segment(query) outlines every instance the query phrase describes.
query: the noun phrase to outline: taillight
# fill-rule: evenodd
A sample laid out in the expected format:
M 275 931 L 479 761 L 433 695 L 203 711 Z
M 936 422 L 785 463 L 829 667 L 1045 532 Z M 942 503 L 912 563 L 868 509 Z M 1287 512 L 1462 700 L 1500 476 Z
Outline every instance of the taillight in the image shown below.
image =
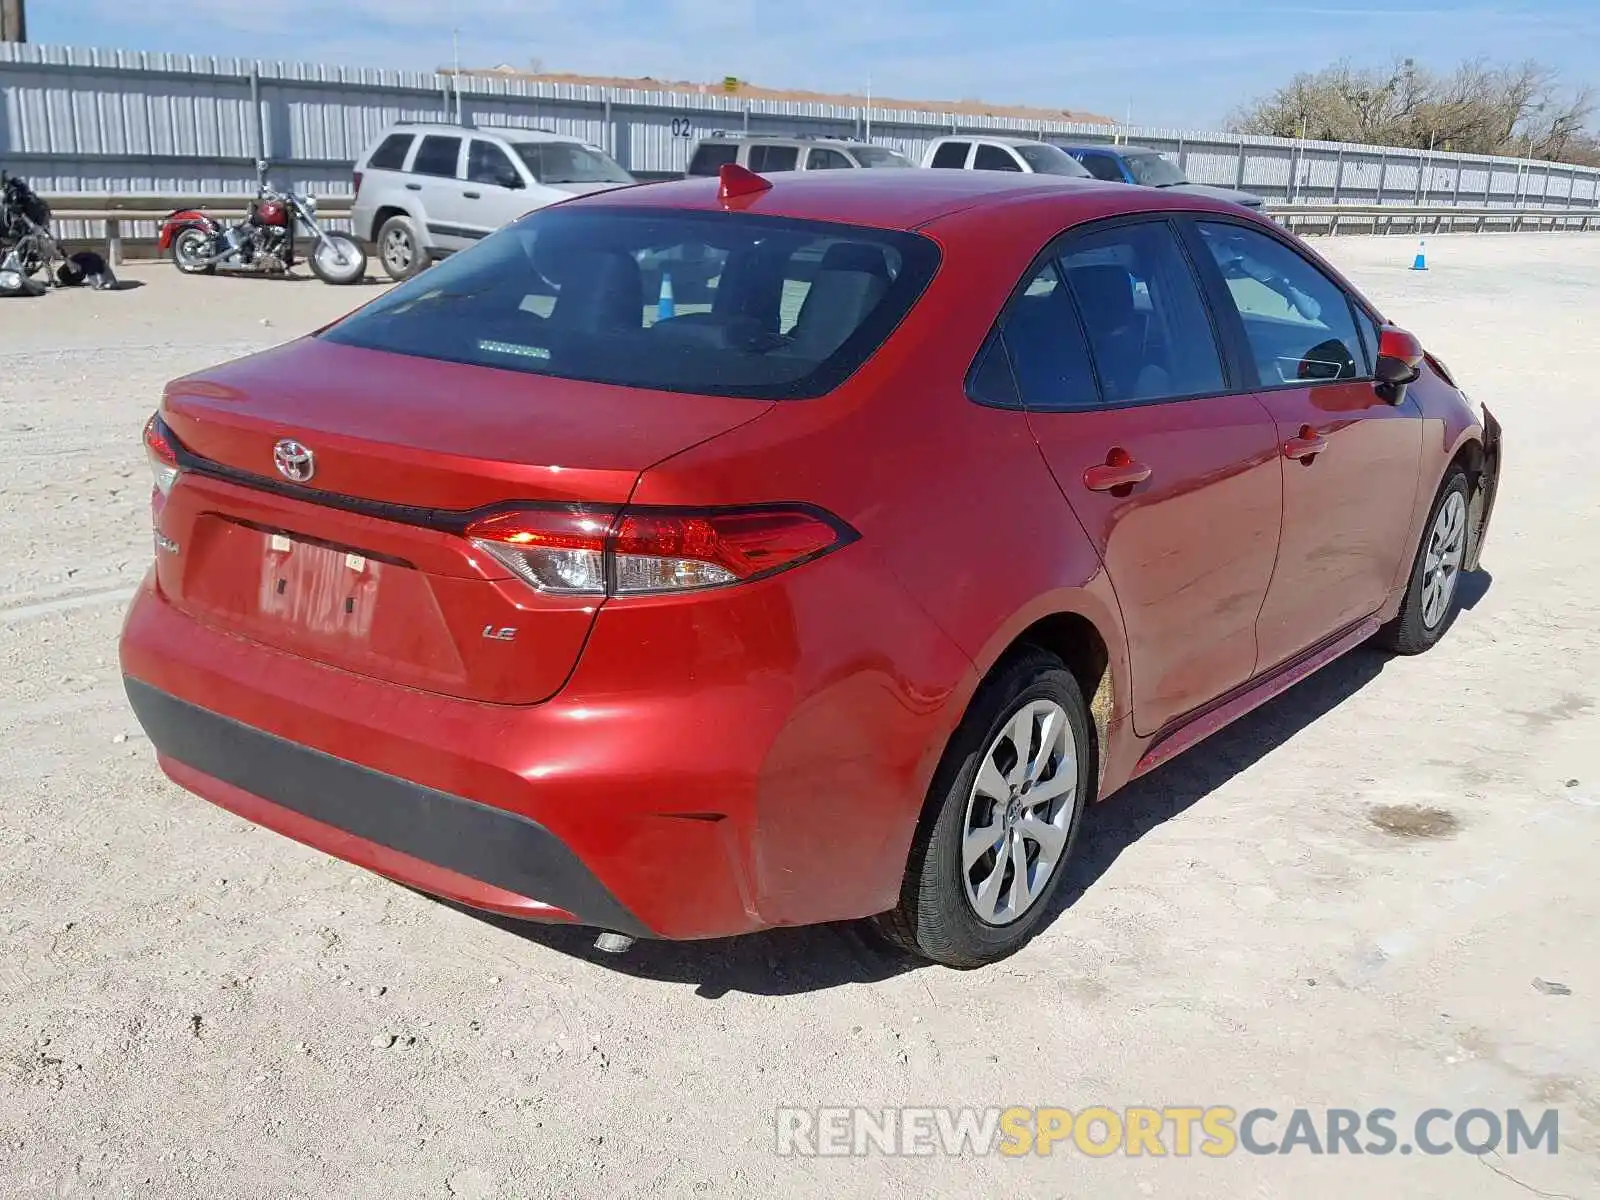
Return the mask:
M 467 538 L 535 589 L 546 593 L 625 596 L 693 591 L 751 581 L 800 565 L 854 540 L 856 533 L 835 519 L 814 509 L 798 507 L 706 510 L 639 508 L 616 513 L 565 509 L 515 509 L 475 521 L 465 530 Z
M 363 177 L 363 173 L 358 170 L 353 172 L 354 190 L 354 194 L 358 196 L 361 188 Z
M 153 473 L 155 487 L 163 497 L 169 494 L 180 472 L 176 450 L 166 428 L 157 415 L 153 414 L 146 423 L 143 433 L 144 444 Z

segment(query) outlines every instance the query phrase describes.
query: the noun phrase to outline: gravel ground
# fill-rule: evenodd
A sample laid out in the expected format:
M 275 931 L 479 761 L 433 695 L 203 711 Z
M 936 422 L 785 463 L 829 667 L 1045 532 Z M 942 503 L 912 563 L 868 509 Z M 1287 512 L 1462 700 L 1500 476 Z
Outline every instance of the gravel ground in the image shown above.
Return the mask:
M 1522 235 L 1430 238 L 1430 273 L 1412 274 L 1407 240 L 1343 239 L 1320 244 L 1396 318 L 1411 325 L 1501 417 L 1510 443 L 1503 495 L 1471 607 L 1439 650 L 1414 661 L 1355 654 L 1092 813 L 1073 903 L 1016 959 L 977 973 L 910 967 L 841 927 L 599 956 L 569 932 L 506 928 L 431 901 L 231 817 L 165 783 L 122 695 L 114 658 L 120 613 L 150 554 L 140 428 L 166 378 L 314 328 L 356 297 L 316 283 L 180 278 L 168 268 L 128 268 L 137 291 L 63 294 L 0 305 L 0 419 L 13 465 L 0 474 L 0 727 L 8 751 L 0 761 L 0 1194 L 6 1197 L 861 1196 L 1349 1197 L 1590 1196 L 1600 1194 L 1599 856 L 1600 440 L 1588 418 L 1599 346 L 1600 237 Z M 835 1105 L 1210 1105 L 1397 1110 L 1401 1129 L 1425 1108 L 1560 1109 L 1560 1154 L 1414 1156 L 1030 1157 L 803 1159 L 775 1155 L 776 1106 Z

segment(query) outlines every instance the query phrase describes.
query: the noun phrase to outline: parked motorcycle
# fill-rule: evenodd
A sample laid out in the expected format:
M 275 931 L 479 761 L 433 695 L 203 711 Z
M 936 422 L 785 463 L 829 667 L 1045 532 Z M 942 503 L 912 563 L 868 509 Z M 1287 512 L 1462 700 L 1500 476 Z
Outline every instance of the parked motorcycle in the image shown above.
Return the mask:
M 304 233 L 315 243 L 307 256 L 314 275 L 329 285 L 351 285 L 365 278 L 368 257 L 356 241 L 346 234 L 324 230 L 317 220 L 315 198 L 272 186 L 265 179 L 266 163 L 258 163 L 259 188 L 244 220 L 228 228 L 200 209 L 178 210 L 164 217 L 159 238 L 160 251 L 170 251 L 177 269 L 186 274 L 212 274 L 221 269 L 282 275 L 296 263 L 297 239 Z
M 115 288 L 116 279 L 103 258 L 90 250 L 68 255 L 57 241 L 51 229 L 52 215 L 48 204 L 23 179 L 0 171 L 0 296 L 37 296 L 52 286 L 71 287 L 89 283 L 97 289 Z

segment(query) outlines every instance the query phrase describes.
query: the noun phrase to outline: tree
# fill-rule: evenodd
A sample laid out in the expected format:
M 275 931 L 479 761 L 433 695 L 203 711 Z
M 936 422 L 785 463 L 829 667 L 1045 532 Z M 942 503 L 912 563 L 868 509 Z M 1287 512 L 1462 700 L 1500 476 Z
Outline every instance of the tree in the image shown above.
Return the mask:
M 1231 129 L 1247 133 L 1472 153 L 1509 155 L 1584 164 L 1600 164 L 1600 138 L 1589 125 L 1600 101 L 1592 87 L 1564 88 L 1556 71 L 1535 61 L 1499 66 L 1481 58 L 1465 61 L 1447 75 L 1439 75 L 1404 57 L 1384 69 L 1358 68 L 1344 60 L 1317 72 L 1302 72 L 1274 92 L 1245 105 L 1229 120 Z

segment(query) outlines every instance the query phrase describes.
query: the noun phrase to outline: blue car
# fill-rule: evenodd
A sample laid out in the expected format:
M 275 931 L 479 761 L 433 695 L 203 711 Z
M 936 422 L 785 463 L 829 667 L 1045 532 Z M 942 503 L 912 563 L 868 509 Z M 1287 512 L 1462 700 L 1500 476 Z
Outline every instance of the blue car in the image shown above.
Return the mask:
M 1189 182 L 1179 167 L 1153 149 L 1127 145 L 1086 144 L 1082 145 L 1062 145 L 1062 149 L 1086 168 L 1093 177 L 1109 181 L 1164 188 L 1231 201 L 1252 210 L 1260 210 L 1264 202 L 1261 196 L 1239 190 Z

